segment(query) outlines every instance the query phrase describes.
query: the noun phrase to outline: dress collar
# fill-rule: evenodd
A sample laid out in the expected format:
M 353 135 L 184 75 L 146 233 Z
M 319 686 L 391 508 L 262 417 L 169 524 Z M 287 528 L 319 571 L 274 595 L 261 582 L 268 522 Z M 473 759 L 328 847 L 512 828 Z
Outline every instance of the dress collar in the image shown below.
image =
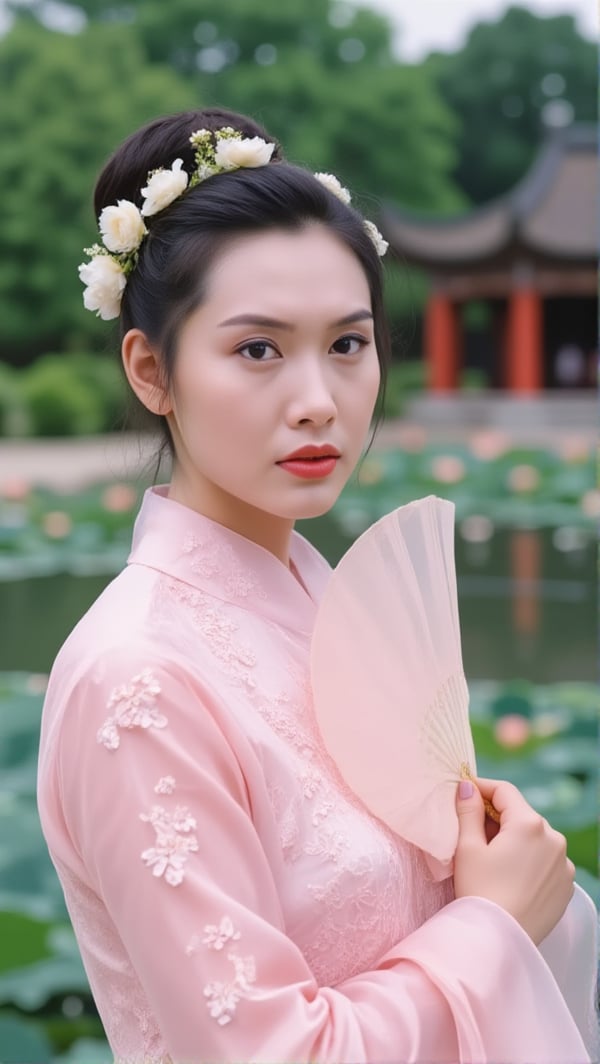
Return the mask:
M 329 564 L 310 542 L 294 529 L 290 541 L 290 568 L 264 547 L 202 514 L 167 497 L 167 485 L 147 489 L 134 526 L 132 548 L 127 563 L 147 566 L 188 584 L 201 591 L 249 610 L 288 628 L 307 635 L 311 634 L 318 605 L 331 571 Z

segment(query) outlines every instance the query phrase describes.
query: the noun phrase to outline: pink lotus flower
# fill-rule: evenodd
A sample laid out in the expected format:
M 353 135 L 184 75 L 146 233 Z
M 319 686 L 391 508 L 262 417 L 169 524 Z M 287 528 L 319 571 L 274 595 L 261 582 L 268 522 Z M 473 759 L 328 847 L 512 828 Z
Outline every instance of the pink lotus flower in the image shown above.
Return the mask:
M 537 469 L 533 466 L 529 464 L 521 464 L 515 466 L 509 471 L 507 479 L 509 488 L 518 493 L 526 493 L 534 491 L 539 486 L 540 480 L 540 475 Z
M 473 455 L 483 461 L 490 461 L 500 456 L 506 452 L 509 446 L 509 438 L 503 433 L 499 431 L 490 429 L 491 430 L 482 430 L 473 434 L 470 443 L 470 448 Z
M 23 479 L 19 478 L 14 478 L 3 481 L 0 485 L 0 496 L 7 501 L 14 502 L 20 502 L 25 500 L 30 493 L 31 489 L 31 485 Z
M 582 496 L 581 503 L 581 508 L 585 515 L 592 518 L 600 517 L 600 490 L 596 489 L 591 489 Z
M 583 436 L 574 435 L 567 437 L 558 443 L 557 450 L 559 455 L 565 462 L 574 464 L 586 461 L 590 455 L 592 448 L 590 441 Z
M 101 501 L 105 510 L 116 513 L 130 511 L 136 503 L 136 495 L 135 491 L 131 486 L 121 483 L 116 483 L 106 488 L 102 494 Z
M 66 537 L 71 532 L 73 523 L 71 517 L 66 513 L 62 511 L 50 511 L 43 516 L 42 521 L 42 527 L 47 536 L 54 539 L 61 539 Z
M 452 484 L 461 481 L 465 475 L 465 465 L 462 459 L 457 456 L 449 455 L 439 455 L 431 461 L 431 470 L 435 479 L 442 483 Z
M 499 718 L 496 722 L 494 728 L 494 735 L 498 743 L 507 748 L 516 748 L 521 746 L 527 741 L 531 734 L 531 728 L 529 720 L 520 714 L 508 714 Z

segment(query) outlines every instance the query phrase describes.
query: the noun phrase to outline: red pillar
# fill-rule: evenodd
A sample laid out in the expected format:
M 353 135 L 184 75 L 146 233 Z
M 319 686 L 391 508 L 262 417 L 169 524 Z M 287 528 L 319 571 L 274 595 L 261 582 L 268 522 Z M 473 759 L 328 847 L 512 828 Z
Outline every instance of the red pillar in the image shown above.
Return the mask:
M 425 311 L 424 334 L 425 355 L 427 364 L 427 381 L 429 389 L 436 392 L 454 391 L 458 385 L 460 358 L 458 327 L 456 308 L 448 297 L 440 292 L 432 292 L 429 297 Z
M 510 298 L 506 336 L 505 364 L 506 368 L 506 386 L 510 391 L 520 393 L 534 393 L 543 389 L 543 326 L 542 301 L 539 293 L 531 287 L 520 287 L 513 290 Z

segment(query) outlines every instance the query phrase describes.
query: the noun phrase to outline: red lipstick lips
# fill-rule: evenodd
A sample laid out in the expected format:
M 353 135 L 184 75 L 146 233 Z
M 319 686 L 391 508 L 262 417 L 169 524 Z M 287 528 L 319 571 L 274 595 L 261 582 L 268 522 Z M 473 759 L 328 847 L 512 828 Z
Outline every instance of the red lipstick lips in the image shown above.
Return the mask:
M 292 461 L 296 459 L 303 459 L 331 457 L 336 458 L 340 457 L 339 451 L 330 444 L 317 445 L 310 444 L 298 449 L 287 456 L 281 462 Z
M 338 451 L 332 445 L 325 444 L 321 445 L 307 445 L 296 450 L 285 459 L 277 463 L 280 467 L 302 479 L 311 479 L 325 477 L 335 470 L 336 462 L 340 455 Z

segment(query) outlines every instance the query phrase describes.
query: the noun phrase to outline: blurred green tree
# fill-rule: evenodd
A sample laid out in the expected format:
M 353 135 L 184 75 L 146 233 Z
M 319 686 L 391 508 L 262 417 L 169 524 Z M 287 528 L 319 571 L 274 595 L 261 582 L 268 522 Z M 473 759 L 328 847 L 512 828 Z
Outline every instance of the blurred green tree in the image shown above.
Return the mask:
M 195 79 L 200 100 L 252 113 L 282 140 L 289 158 L 336 172 L 357 192 L 390 197 L 420 209 L 453 210 L 463 201 L 446 177 L 455 160 L 453 145 L 458 129 L 424 71 L 402 66 L 392 54 L 393 30 L 391 20 L 373 10 L 331 0 L 227 0 L 174 0 L 167 6 L 159 0 L 134 0 L 134 4 L 112 4 L 112 19 L 134 10 L 136 28 L 152 61 L 167 61 Z M 84 0 L 88 12 L 106 18 L 106 0 Z
M 463 48 L 453 54 L 433 53 L 424 64 L 434 78 L 444 100 L 455 111 L 460 123 L 458 163 L 453 172 L 456 182 L 474 203 L 483 203 L 505 192 L 521 178 L 533 160 L 546 133 L 573 120 L 596 121 L 597 49 L 594 43 L 581 36 L 572 15 L 541 17 L 522 7 L 512 6 L 495 22 L 480 23 L 473 28 Z
M 78 0 L 76 5 L 61 4 L 64 11 L 82 12 L 95 23 L 121 25 L 123 32 L 134 33 L 150 62 L 168 64 L 193 84 L 196 99 L 206 105 L 217 104 L 253 114 L 283 141 L 289 158 L 340 172 L 340 176 L 357 191 L 392 197 L 422 210 L 449 211 L 465 202 L 447 176 L 456 159 L 453 147 L 457 132 L 456 121 L 443 103 L 428 74 L 418 68 L 401 65 L 392 53 L 392 21 L 373 10 L 334 0 L 227 0 L 169 0 Z M 19 0 L 12 8 L 43 20 L 51 6 L 42 0 Z
M 83 310 L 75 268 L 83 260 L 82 247 L 97 238 L 91 206 L 91 193 L 98 168 L 120 140 L 139 124 L 158 113 L 191 105 L 192 91 L 175 72 L 159 64 L 149 65 L 135 36 L 111 25 L 92 25 L 75 37 L 47 30 L 31 21 L 20 19 L 0 43 L 0 299 L 3 309 L 0 319 L 0 356 L 8 362 L 25 363 L 46 350 L 80 349 L 106 343 L 106 325 Z
M 282 141 L 289 159 L 338 174 L 373 219 L 383 197 L 426 211 L 452 211 L 464 202 L 448 174 L 455 163 L 456 122 L 424 69 L 402 66 L 392 57 L 392 27 L 382 15 L 333 0 L 227 0 L 173 0 L 167 5 L 157 0 L 83 0 L 76 5 L 23 0 L 13 5 L 15 25 L 0 43 L 0 137 L 9 147 L 0 160 L 0 198 L 8 219 L 0 230 L 0 293 L 9 309 L 0 326 L 0 348 L 14 361 L 26 361 L 42 352 L 106 342 L 106 327 L 81 310 L 75 270 L 84 244 L 95 238 L 88 205 L 94 178 L 104 158 L 127 133 L 151 116 L 197 104 L 216 104 L 251 113 Z M 52 28 L 59 9 L 62 32 Z

